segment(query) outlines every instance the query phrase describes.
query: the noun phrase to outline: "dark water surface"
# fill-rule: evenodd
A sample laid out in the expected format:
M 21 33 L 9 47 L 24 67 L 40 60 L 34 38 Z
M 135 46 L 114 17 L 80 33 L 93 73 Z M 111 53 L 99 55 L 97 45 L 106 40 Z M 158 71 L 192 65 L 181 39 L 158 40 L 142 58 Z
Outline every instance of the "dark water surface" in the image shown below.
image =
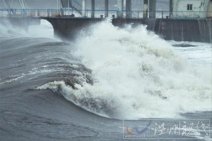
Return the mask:
M 1 38 L 0 43 L 1 44 L 0 51 L 0 75 L 1 73 L 0 87 L 0 138 L 5 141 L 16 140 L 24 141 L 35 140 L 41 140 L 45 141 L 50 140 L 100 140 L 107 139 L 118 140 L 122 138 L 122 122 L 120 121 L 103 118 L 90 113 L 74 105 L 66 100 L 60 95 L 48 90 L 35 90 L 36 87 L 51 81 L 62 80 L 68 81 L 71 83 L 77 83 L 77 79 L 78 75 L 85 75 L 83 74 L 91 72 L 73 58 L 66 52 L 70 52 L 65 43 L 53 41 L 49 39 L 29 38 Z

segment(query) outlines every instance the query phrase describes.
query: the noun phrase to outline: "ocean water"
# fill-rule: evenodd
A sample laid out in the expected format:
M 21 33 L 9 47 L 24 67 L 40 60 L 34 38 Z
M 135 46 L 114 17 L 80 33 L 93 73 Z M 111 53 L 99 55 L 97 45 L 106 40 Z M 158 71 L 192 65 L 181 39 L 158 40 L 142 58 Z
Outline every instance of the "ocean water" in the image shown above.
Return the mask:
M 134 28 L 127 26 L 123 28 L 114 27 L 108 20 L 91 26 L 87 32 L 81 31 L 76 39 L 65 42 L 53 36 L 52 25 L 43 19 L 40 26 L 31 26 L 27 32 L 8 25 L 0 25 L 0 119 L 0 137 L 4 140 L 96 140 L 123 140 L 122 124 L 122 120 L 134 120 L 162 118 L 171 119 L 211 119 L 212 115 L 212 70 L 212 47 L 210 43 L 185 42 L 165 41 L 152 32 L 147 31 L 145 26 L 141 26 Z M 194 140 L 202 139 L 205 140 L 210 140 L 210 136 L 204 137 L 196 134 Z

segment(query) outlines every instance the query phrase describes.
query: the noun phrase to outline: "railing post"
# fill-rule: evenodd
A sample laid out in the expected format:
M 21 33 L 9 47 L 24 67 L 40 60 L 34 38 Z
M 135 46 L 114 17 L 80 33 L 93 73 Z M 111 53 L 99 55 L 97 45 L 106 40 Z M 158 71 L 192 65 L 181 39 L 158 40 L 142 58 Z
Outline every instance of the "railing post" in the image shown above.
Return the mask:
M 40 10 L 38 10 L 38 17 L 40 17 Z
M 47 16 L 50 17 L 49 9 L 47 9 Z
M 163 18 L 163 10 L 162 12 L 162 20 Z

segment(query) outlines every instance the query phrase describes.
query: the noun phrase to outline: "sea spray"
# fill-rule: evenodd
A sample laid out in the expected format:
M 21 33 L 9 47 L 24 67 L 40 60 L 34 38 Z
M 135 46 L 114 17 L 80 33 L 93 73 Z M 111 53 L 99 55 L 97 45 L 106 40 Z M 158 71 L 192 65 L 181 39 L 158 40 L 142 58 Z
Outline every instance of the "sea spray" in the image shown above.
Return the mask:
M 83 85 L 75 85 L 75 89 L 60 82 L 49 83 L 49 84 L 59 86 L 60 90 L 65 98 L 86 109 L 97 114 L 105 115 L 110 117 L 124 119 L 154 118 L 165 117 L 173 118 L 180 117 L 180 114 L 190 112 L 205 111 L 209 111 L 212 109 L 211 104 L 211 95 L 212 89 L 211 74 L 208 69 L 202 72 L 190 64 L 174 50 L 170 44 L 159 37 L 152 32 L 147 31 L 145 26 L 140 26 L 136 28 L 127 27 L 126 29 L 115 27 L 108 21 L 93 25 L 89 28 L 89 32 L 83 32 L 80 34 L 75 42 L 75 56 L 80 59 L 85 66 L 92 70 L 93 85 L 83 82 Z M 204 76 L 208 73 L 208 77 Z
M 17 26 L 12 25 L 8 19 L 2 19 L 4 20 L 0 21 L 0 37 L 11 37 L 18 38 L 25 37 L 42 38 L 49 38 L 57 40 L 59 40 L 59 39 L 54 37 L 53 30 L 54 30 L 52 26 L 49 22 L 45 20 L 41 20 L 39 25 L 28 25 L 28 29 L 26 30 Z

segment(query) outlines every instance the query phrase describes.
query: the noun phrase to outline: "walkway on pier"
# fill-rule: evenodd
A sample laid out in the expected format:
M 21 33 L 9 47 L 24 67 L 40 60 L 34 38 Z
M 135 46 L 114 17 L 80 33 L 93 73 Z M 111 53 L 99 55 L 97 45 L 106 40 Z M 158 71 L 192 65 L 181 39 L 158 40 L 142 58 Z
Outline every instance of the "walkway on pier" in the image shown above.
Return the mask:
M 144 0 L 139 0 L 140 10 L 134 10 L 133 5 L 135 1 L 131 0 L 116 0 L 118 1 L 102 0 L 97 2 L 97 0 L 54 0 L 57 4 L 57 6 L 53 8 L 48 9 L 48 8 L 41 9 L 39 8 L 28 8 L 27 4 L 26 4 L 25 0 L 0 0 L 0 4 L 5 6 L 1 7 L 0 5 L 0 16 L 6 17 L 9 16 L 14 16 L 43 17 L 55 17 L 60 16 L 81 17 L 95 18 L 112 17 L 139 18 L 155 18 L 156 4 L 156 0 L 150 0 L 152 1 Z M 116 6 L 112 8 L 111 9 L 111 4 Z M 98 4 L 101 3 L 101 6 Z M 168 11 L 165 12 L 168 14 Z M 143 4 L 143 8 L 142 10 L 142 6 Z M 16 6 L 19 5 L 18 7 Z

